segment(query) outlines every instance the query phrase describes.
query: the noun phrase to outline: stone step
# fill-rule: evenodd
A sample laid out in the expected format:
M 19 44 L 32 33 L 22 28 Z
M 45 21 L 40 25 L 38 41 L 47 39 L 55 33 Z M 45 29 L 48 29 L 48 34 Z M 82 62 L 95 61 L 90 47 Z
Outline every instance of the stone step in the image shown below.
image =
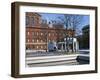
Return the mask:
M 54 56 L 50 56 L 36 57 L 27 57 L 26 59 L 26 63 L 28 64 L 30 64 L 35 63 L 33 64 L 42 63 L 46 62 L 44 63 L 50 62 L 61 61 L 65 61 L 76 60 L 76 59 L 78 55 L 79 54 L 75 54 L 73 55 L 66 55 Z
M 59 66 L 64 65 L 78 65 L 79 64 L 76 60 L 72 60 L 70 61 L 54 61 L 50 62 L 38 63 L 37 64 L 31 63 L 27 65 L 30 67 L 37 67 L 50 66 L 54 66 L 61 65 Z

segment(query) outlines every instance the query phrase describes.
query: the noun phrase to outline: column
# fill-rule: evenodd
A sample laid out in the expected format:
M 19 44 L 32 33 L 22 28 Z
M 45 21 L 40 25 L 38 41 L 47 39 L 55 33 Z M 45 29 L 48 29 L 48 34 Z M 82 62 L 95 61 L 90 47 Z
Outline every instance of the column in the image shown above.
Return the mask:
M 76 45 L 76 51 L 79 51 L 79 44 L 77 40 Z
M 73 39 L 73 45 L 72 43 L 73 49 L 73 53 L 75 50 L 74 41 L 74 37 Z
M 65 42 L 65 52 L 66 50 L 66 40 Z
M 64 40 L 65 50 L 66 52 L 66 38 L 64 38 Z
M 61 49 L 63 52 L 63 42 L 61 45 Z

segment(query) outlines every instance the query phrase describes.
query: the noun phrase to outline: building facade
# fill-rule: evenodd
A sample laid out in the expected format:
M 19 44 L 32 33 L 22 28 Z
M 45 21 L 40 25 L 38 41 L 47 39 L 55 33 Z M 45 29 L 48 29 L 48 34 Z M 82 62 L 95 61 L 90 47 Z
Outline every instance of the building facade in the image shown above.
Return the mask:
M 65 39 L 67 35 L 68 36 L 72 37 L 72 36 L 74 33 L 71 29 L 67 30 L 65 29 L 63 24 L 57 23 L 54 22 L 54 23 L 47 22 L 46 20 L 42 20 L 41 15 L 37 13 L 30 12 L 26 12 L 26 50 L 43 50 L 47 51 L 48 49 L 48 43 L 53 42 L 60 43 L 58 42 L 64 41 L 64 37 Z

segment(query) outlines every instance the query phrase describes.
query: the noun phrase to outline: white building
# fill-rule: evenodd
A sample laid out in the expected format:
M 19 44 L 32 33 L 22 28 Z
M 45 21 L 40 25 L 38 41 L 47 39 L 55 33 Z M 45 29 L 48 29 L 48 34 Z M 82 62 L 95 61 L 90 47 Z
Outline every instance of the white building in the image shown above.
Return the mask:
M 64 40 L 60 42 L 57 43 L 53 41 L 48 43 L 48 51 L 52 51 L 56 50 L 60 51 L 58 50 L 64 51 L 68 51 L 66 50 L 71 51 L 73 50 L 75 52 L 79 51 L 79 43 L 77 39 L 78 38 L 67 38 L 67 41 L 66 38 L 64 38 Z M 67 45 L 68 45 L 68 46 L 67 47 Z M 73 48 L 73 49 L 72 50 L 72 48 Z

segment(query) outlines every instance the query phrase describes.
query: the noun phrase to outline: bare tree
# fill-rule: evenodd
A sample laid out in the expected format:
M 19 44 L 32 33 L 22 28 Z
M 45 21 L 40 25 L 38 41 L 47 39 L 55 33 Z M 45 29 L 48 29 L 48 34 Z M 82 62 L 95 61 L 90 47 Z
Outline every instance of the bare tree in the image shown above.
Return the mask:
M 74 32 L 71 36 L 67 34 L 65 34 L 67 39 L 66 38 L 67 42 L 67 49 L 69 52 L 69 48 L 68 50 L 69 46 L 70 37 L 72 37 L 72 46 L 73 44 L 73 39 L 75 36 L 76 34 L 77 36 L 77 31 L 79 33 L 80 32 L 78 27 L 79 27 L 82 20 L 82 15 L 70 14 L 64 14 L 64 18 L 60 17 L 59 18 L 63 23 L 64 25 L 65 23 L 65 29 L 68 30 L 70 29 Z M 74 51 L 73 46 L 72 47 L 72 51 Z M 68 39 L 69 37 L 69 41 Z

